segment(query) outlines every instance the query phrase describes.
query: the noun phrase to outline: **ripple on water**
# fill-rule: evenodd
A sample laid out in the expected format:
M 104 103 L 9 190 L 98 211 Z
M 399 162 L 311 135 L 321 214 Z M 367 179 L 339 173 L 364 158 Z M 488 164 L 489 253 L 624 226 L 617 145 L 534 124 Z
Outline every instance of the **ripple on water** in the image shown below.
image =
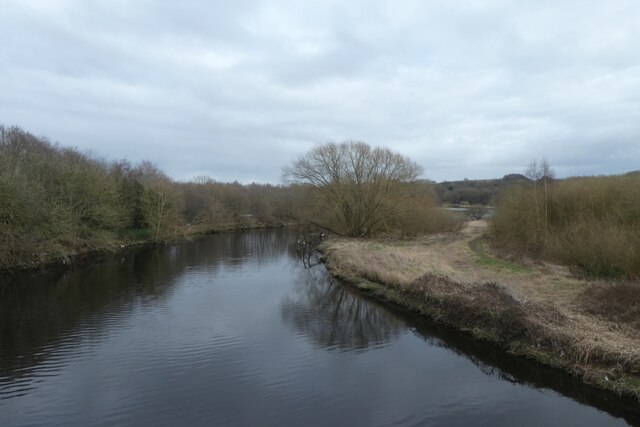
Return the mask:
M 450 425 L 470 423 L 498 425 L 505 420 L 534 424 L 539 413 L 541 424 L 556 424 L 558 420 L 571 424 L 571 419 L 606 425 L 624 422 L 554 392 L 539 393 L 534 386 L 505 381 L 497 358 L 477 356 L 461 344 L 394 313 L 330 279 L 321 265 L 307 270 L 289 256 L 289 237 L 285 231 L 214 236 L 189 244 L 151 250 L 127 261 L 95 267 L 90 273 L 71 272 L 58 282 L 35 287 L 32 295 L 25 293 L 10 308 L 0 300 L 0 310 L 13 310 L 9 319 L 22 322 L 23 335 L 10 335 L 11 352 L 0 353 L 8 368 L 0 364 L 0 425 L 51 425 L 68 426 L 105 425 Z

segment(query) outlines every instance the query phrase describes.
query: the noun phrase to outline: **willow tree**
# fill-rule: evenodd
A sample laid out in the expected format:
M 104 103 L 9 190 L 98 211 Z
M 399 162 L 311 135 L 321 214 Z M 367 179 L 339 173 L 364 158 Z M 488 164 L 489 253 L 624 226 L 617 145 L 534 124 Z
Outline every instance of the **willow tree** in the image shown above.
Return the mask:
M 364 142 L 348 141 L 340 144 L 330 143 L 317 147 L 294 161 L 284 169 L 284 176 L 287 181 L 308 186 L 312 196 L 309 203 L 313 204 L 311 211 L 322 226 L 330 227 L 345 235 L 362 237 L 374 234 L 389 227 L 402 207 L 401 199 L 407 188 L 407 184 L 415 180 L 422 172 L 422 168 L 408 158 L 384 148 L 372 148 Z

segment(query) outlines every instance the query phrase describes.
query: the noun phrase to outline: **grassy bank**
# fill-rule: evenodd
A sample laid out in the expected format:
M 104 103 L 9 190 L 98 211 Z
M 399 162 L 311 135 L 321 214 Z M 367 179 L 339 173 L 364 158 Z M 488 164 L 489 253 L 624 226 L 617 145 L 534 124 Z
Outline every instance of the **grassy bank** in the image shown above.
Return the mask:
M 113 253 L 137 246 L 153 245 L 159 243 L 154 237 L 150 229 L 129 229 L 89 246 L 85 245 L 78 247 L 71 246 L 58 248 L 56 251 L 44 252 L 34 255 L 32 259 L 26 262 L 4 265 L 0 265 L 0 272 L 16 272 L 89 262 L 101 254 Z M 220 224 L 214 227 L 202 225 L 191 227 L 185 227 L 177 230 L 163 242 L 169 242 L 190 241 L 206 235 L 237 231 L 277 228 L 289 225 L 281 222 L 267 223 L 253 220 L 240 222 Z
M 482 238 L 487 228 L 485 222 L 469 222 L 463 231 L 420 238 L 409 241 L 350 239 L 332 239 L 321 246 L 328 268 L 334 275 L 379 298 L 393 302 L 469 333 L 478 338 L 496 343 L 512 354 L 532 358 L 546 365 L 562 369 L 594 386 L 640 399 L 640 333 L 637 310 L 640 287 L 632 282 L 609 283 L 589 282 L 574 276 L 564 266 L 517 263 L 497 257 Z M 606 298 L 626 292 L 627 300 Z

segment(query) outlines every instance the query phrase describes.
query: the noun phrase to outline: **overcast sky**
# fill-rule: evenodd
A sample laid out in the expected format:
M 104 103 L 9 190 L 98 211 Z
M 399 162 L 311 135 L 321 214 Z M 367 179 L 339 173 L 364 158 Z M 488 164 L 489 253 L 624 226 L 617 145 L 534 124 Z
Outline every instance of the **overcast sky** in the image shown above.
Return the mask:
M 17 126 L 65 145 L 75 146 L 109 159 L 151 160 L 177 180 L 205 174 L 221 181 L 280 183 L 282 166 L 319 143 L 352 139 L 388 147 L 412 158 L 425 168 L 424 177 L 436 180 L 497 177 L 523 171 L 530 160 L 545 155 L 559 176 L 619 173 L 640 168 L 640 2 L 636 0 L 329 1 L 91 0 L 0 0 L 0 123 Z

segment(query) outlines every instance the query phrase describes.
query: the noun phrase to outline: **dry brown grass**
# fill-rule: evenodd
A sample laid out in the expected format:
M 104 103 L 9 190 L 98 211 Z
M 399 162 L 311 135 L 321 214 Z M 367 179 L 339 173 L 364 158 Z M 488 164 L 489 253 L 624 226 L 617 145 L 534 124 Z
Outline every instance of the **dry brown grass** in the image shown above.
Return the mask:
M 470 222 L 461 232 L 416 238 L 410 241 L 347 239 L 336 239 L 325 243 L 323 248 L 328 268 L 336 275 L 384 299 L 388 299 L 477 336 L 500 344 L 512 353 L 534 358 L 546 364 L 558 367 L 581 377 L 587 382 L 619 393 L 640 397 L 640 331 L 638 324 L 640 285 L 629 283 L 613 285 L 594 284 L 572 276 L 566 268 L 549 264 L 528 263 L 517 270 L 504 261 L 483 262 L 494 257 L 489 246 L 483 246 L 489 253 L 475 253 L 468 245 L 486 230 L 486 222 Z
M 336 267 L 346 271 L 350 271 L 359 276 L 375 282 L 405 286 L 416 280 L 426 271 L 434 271 L 440 273 L 452 272 L 450 267 L 432 252 L 433 247 L 425 246 L 416 247 L 402 244 L 394 245 L 381 241 L 353 240 L 341 239 L 331 243 L 331 251 L 336 254 Z
M 579 305 L 588 313 L 596 315 L 608 320 L 615 322 L 627 324 L 640 331 L 640 282 L 618 282 L 616 283 L 595 283 L 587 287 L 583 293 L 579 296 L 578 301 Z

